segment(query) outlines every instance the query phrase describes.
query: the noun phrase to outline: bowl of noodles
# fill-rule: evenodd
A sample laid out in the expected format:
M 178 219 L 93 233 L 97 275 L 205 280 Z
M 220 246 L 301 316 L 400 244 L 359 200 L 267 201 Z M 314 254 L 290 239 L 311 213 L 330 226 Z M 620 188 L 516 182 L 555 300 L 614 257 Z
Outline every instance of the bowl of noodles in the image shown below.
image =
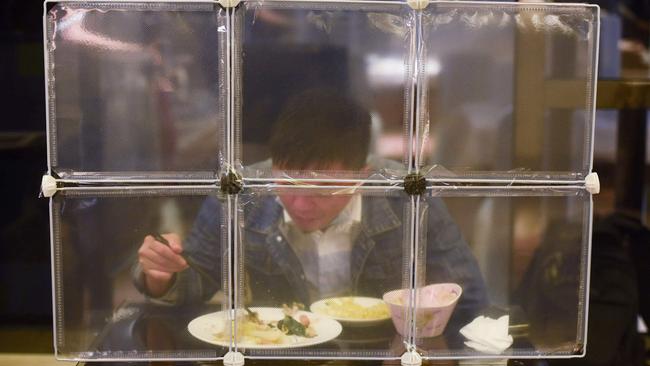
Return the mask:
M 421 338 L 434 337 L 440 335 L 444 330 L 462 293 L 462 289 L 458 284 L 452 283 L 439 283 L 430 285 L 417 289 L 415 295 L 415 315 L 416 337 Z M 410 305 L 409 298 L 411 289 L 400 289 L 386 292 L 382 298 L 389 306 L 393 323 L 398 333 L 404 336 L 407 332 L 406 325 L 407 313 Z
M 388 306 L 382 299 L 369 297 L 348 296 L 346 297 L 339 297 L 323 299 L 311 304 L 310 309 L 313 313 L 326 316 L 336 320 L 346 326 L 359 327 L 377 325 L 382 323 L 390 319 L 390 311 Z

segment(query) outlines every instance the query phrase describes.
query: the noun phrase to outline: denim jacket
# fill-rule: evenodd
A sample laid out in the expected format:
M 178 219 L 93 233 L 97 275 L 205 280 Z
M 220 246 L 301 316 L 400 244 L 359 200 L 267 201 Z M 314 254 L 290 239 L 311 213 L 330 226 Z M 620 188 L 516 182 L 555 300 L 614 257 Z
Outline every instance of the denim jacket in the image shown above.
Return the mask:
M 243 204 L 238 233 L 240 246 L 233 248 L 243 262 L 247 290 L 252 294 L 252 303 L 258 306 L 264 305 L 275 306 L 296 301 L 307 305 L 319 299 L 310 299 L 303 269 L 296 255 L 280 230 L 280 224 L 283 219 L 283 208 L 272 194 L 239 194 Z M 363 196 L 361 229 L 353 244 L 350 255 L 353 295 L 381 297 L 383 293 L 393 289 L 408 287 L 409 262 L 403 257 L 411 252 L 408 234 L 404 229 L 411 222 L 405 222 L 404 198 L 397 196 Z M 418 281 L 420 285 L 448 282 L 458 283 L 464 290 L 454 313 L 465 313 L 464 318 L 472 316 L 487 305 L 487 296 L 484 283 L 476 262 L 456 225 L 448 213 L 440 198 L 423 198 L 422 206 L 426 207 L 426 225 L 420 225 L 420 237 L 427 239 L 419 244 L 418 253 L 419 257 L 418 276 L 426 275 L 426 279 Z M 223 244 L 227 230 L 223 220 L 226 204 L 215 197 L 209 197 L 205 201 L 190 233 L 183 244 L 185 253 L 210 273 L 223 287 L 227 287 L 227 264 L 230 247 Z M 178 274 L 172 289 L 162 298 L 180 304 L 189 304 L 208 301 L 218 289 L 211 281 L 207 281 L 190 268 Z M 141 274 L 136 271 L 136 286 L 143 291 Z

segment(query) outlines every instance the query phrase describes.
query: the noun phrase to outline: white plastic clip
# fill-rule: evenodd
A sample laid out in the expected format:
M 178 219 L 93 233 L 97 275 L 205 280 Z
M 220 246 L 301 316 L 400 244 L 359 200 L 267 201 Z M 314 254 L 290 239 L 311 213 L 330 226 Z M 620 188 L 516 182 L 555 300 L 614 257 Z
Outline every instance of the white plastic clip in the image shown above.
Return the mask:
M 240 0 L 217 0 L 217 2 L 225 8 L 233 8 L 237 6 L 240 2 Z
M 421 366 L 422 364 L 422 358 L 419 353 L 418 354 L 415 350 L 411 350 L 406 352 L 401 356 L 401 365 L 404 366 Z
M 600 184 L 598 174 L 594 172 L 592 172 L 587 175 L 585 179 L 585 184 L 586 190 L 592 194 L 598 194 L 600 191 Z
M 407 0 L 407 3 L 412 9 L 417 10 L 421 10 L 425 9 L 428 5 L 429 4 L 429 0 Z
M 52 197 L 57 191 L 57 183 L 55 178 L 49 175 L 44 175 L 42 178 L 41 187 L 41 191 L 44 197 Z
M 223 362 L 224 366 L 242 366 L 245 364 L 245 360 L 243 354 L 239 352 L 235 352 L 231 351 L 224 356 Z

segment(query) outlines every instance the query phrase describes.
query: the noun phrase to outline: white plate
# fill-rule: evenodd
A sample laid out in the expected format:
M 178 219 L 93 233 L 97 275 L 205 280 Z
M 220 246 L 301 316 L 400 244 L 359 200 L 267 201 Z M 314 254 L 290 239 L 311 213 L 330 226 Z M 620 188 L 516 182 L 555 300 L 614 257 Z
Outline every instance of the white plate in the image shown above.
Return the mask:
M 342 327 L 340 323 L 330 318 L 305 311 L 298 311 L 294 317 L 298 320 L 301 315 L 306 315 L 310 321 L 310 326 L 313 327 L 317 335 L 311 338 L 296 336 L 288 336 L 288 342 L 281 344 L 269 344 L 262 345 L 243 342 L 236 343 L 238 347 L 252 349 L 275 349 L 294 348 L 310 346 L 327 342 L 337 337 L 342 332 Z M 218 340 L 215 336 L 216 333 L 222 332 L 228 323 L 229 311 L 227 310 L 200 316 L 192 320 L 188 325 L 188 331 L 195 337 L 205 342 L 216 345 L 226 347 L 230 346 L 229 341 Z M 281 308 L 253 307 L 251 310 L 257 313 L 260 320 L 265 321 L 277 321 L 283 319 L 285 316 Z
M 348 326 L 356 326 L 360 327 L 377 325 L 384 322 L 390 318 L 390 313 L 387 305 L 382 299 L 367 297 L 358 297 L 353 296 L 349 297 L 343 297 L 331 298 L 320 300 L 310 305 L 310 310 L 316 314 L 327 316 L 340 322 Z M 386 316 L 378 318 L 355 318 L 330 315 L 328 311 L 328 302 L 335 301 L 341 301 L 348 298 L 351 299 L 354 303 L 367 308 L 380 304 L 385 304 L 387 308 L 387 312 Z

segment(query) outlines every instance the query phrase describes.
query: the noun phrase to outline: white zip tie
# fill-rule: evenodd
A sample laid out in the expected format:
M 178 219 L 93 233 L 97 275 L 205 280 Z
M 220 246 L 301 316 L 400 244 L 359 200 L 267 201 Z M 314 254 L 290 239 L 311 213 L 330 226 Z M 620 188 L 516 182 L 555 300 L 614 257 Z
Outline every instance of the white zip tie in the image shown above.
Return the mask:
M 595 172 L 591 172 L 593 173 L 589 173 L 585 179 L 585 186 L 586 190 L 592 194 L 598 194 L 600 191 L 600 184 L 598 174 Z
M 401 363 L 402 366 L 421 366 L 422 364 L 422 358 L 420 354 L 415 351 L 416 350 L 411 349 L 403 354 L 400 359 Z
M 243 354 L 239 352 L 235 352 L 231 351 L 224 356 L 223 362 L 224 366 L 242 366 L 245 364 L 245 360 Z
M 55 178 L 50 175 L 43 175 L 41 185 L 41 191 L 44 197 L 51 197 L 56 193 L 58 189 L 57 186 L 57 182 Z

